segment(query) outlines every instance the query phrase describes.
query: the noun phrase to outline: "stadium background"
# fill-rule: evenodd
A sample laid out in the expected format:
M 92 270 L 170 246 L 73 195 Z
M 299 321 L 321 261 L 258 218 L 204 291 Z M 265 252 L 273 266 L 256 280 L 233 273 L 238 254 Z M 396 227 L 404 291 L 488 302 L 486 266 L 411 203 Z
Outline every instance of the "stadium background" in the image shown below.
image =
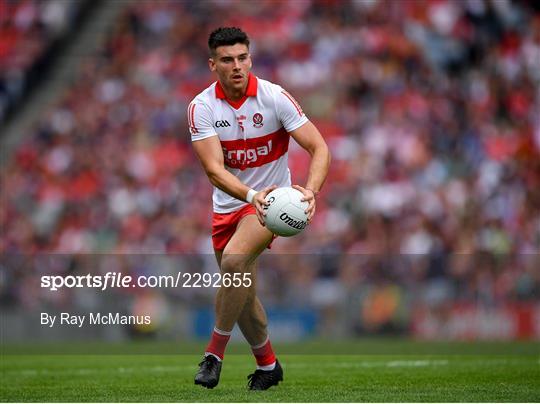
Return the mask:
M 25 118 L 23 108 L 45 86 L 58 62 L 76 74 L 53 96 L 54 102 L 40 105 L 34 124 L 15 134 L 3 130 L 0 220 L 0 300 L 3 342 L 76 340 L 123 341 L 136 336 L 165 340 L 205 339 L 212 324 L 211 309 L 214 289 L 142 289 L 99 292 L 77 288 L 51 292 L 39 287 L 40 274 L 71 275 L 120 271 L 126 274 L 173 274 L 179 271 L 216 271 L 209 237 L 211 188 L 190 147 L 186 115 L 187 103 L 213 80 L 207 68 L 206 36 L 215 26 L 238 25 L 250 35 L 255 74 L 284 86 L 294 95 L 328 141 L 334 160 L 310 230 L 292 239 L 278 239 L 262 260 L 259 271 L 260 297 L 269 310 L 272 339 L 290 341 L 323 335 L 333 340 L 370 335 L 399 335 L 430 339 L 540 339 L 540 11 L 534 2 L 510 1 L 164 1 L 123 2 L 0 0 L 0 114 L 3 129 Z M 153 313 L 152 327 L 41 328 L 38 317 L 41 311 Z M 114 4 L 118 10 L 96 52 L 62 61 L 66 47 L 77 46 L 77 31 L 87 29 L 93 14 Z M 291 142 L 290 163 L 294 183 L 304 183 L 308 156 Z M 8 134 L 17 141 L 8 148 Z

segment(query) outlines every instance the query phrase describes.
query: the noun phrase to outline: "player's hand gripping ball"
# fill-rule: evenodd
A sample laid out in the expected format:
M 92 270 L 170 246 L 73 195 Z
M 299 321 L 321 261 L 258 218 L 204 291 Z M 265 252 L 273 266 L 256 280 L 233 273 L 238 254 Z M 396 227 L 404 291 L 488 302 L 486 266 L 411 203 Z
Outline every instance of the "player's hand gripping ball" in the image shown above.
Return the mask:
M 309 204 L 301 201 L 304 195 L 299 191 L 291 187 L 282 187 L 276 189 L 268 194 L 265 199 L 270 205 L 265 207 L 266 213 L 264 217 L 266 227 L 276 235 L 287 237 L 293 236 L 305 229 L 308 224 L 306 210 Z

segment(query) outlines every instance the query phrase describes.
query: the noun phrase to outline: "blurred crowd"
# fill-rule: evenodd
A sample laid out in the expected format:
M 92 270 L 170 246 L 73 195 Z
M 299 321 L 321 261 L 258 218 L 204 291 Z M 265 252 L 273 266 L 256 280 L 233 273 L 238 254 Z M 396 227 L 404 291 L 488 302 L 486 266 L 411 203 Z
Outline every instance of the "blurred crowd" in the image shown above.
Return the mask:
M 277 239 L 269 254 L 318 254 L 310 265 L 269 264 L 261 286 L 293 300 L 300 291 L 315 291 L 312 299 L 331 299 L 366 282 L 411 284 L 435 281 L 444 296 L 496 301 L 537 299 L 540 289 L 540 10 L 534 2 L 498 0 L 324 1 L 140 1 L 127 7 L 100 53 L 81 62 L 80 73 L 59 104 L 46 107 L 38 127 L 25 138 L 1 173 L 0 250 L 3 254 L 69 253 L 154 254 L 210 253 L 211 187 L 191 149 L 186 113 L 188 102 L 214 80 L 207 68 L 207 35 L 218 26 L 239 26 L 250 35 L 255 75 L 279 83 L 293 94 L 327 140 L 333 155 L 332 166 L 309 231 L 290 239 Z M 291 141 L 290 165 L 294 183 L 304 184 L 309 156 Z M 8 30 L 26 26 L 33 33 L 34 18 L 8 18 Z M 4 78 L 5 40 L 1 34 L 0 58 Z M 31 9 L 41 2 L 22 2 Z
M 8 108 L 20 101 L 24 94 L 29 82 L 36 78 L 46 63 L 49 51 L 54 41 L 66 34 L 81 7 L 81 0 L 50 0 L 46 1 L 38 0 L 0 0 L 0 123 L 2 123 L 7 114 Z

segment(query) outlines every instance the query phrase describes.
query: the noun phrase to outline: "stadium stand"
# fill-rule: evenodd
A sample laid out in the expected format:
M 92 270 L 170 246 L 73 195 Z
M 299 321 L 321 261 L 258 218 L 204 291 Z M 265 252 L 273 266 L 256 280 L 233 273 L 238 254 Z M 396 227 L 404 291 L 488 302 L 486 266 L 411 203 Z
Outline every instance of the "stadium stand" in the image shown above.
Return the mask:
M 54 0 L 48 1 L 26 0 L 22 1 L 0 0 L 0 125 L 5 122 L 21 103 L 25 101 L 25 97 L 47 76 L 51 63 L 66 44 L 77 27 L 84 19 L 88 10 L 90 1 L 84 0 Z

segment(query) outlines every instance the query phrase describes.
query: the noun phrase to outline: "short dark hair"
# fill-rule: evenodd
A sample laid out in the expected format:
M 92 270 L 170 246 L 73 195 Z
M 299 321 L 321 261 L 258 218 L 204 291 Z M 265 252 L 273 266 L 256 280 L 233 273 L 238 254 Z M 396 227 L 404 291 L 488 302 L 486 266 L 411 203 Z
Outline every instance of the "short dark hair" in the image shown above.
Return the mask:
M 213 31 L 210 35 L 208 41 L 208 45 L 211 55 L 215 57 L 216 49 L 220 46 L 230 46 L 234 45 L 238 43 L 246 45 L 249 48 L 250 41 L 246 33 L 237 27 L 220 27 Z

